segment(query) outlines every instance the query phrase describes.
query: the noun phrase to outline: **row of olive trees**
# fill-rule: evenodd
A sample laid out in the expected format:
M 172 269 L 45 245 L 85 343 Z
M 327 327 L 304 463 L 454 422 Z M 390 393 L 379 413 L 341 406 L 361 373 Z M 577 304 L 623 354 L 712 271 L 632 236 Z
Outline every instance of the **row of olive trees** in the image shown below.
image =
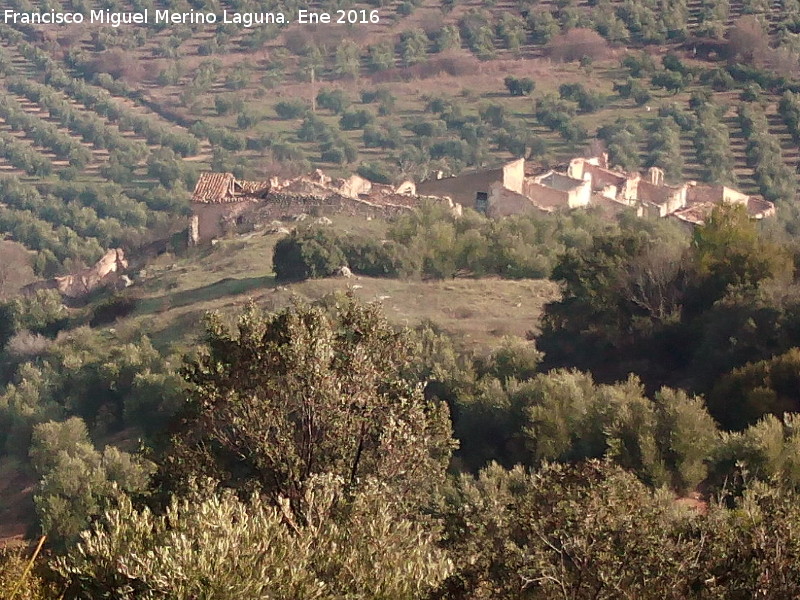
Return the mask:
M 460 48 L 463 44 L 481 59 L 493 59 L 501 48 L 518 54 L 525 44 L 551 44 L 550 50 L 558 59 L 591 61 L 597 54 L 605 51 L 605 39 L 614 42 L 635 40 L 647 43 L 662 43 L 668 39 L 681 38 L 687 34 L 688 16 L 685 0 L 673 0 L 665 6 L 650 0 L 643 3 L 622 6 L 602 4 L 586 11 L 568 3 L 544 10 L 523 5 L 519 15 L 508 11 L 495 11 L 490 8 L 470 9 L 454 24 L 448 24 L 431 33 L 421 28 L 408 29 L 394 39 L 370 45 L 365 49 L 355 42 L 347 40 L 333 45 L 298 35 L 290 41 L 290 47 L 300 58 L 300 71 L 307 76 L 312 70 L 318 74 L 327 73 L 334 77 L 357 77 L 364 66 L 375 73 L 400 66 L 409 67 L 426 62 L 431 54 Z M 558 37 L 563 31 L 564 40 Z
M 54 125 L 36 116 L 24 111 L 13 97 L 4 94 L 0 99 L 0 116 L 12 130 L 25 132 L 26 136 L 36 144 L 52 150 L 56 156 L 69 161 L 71 166 L 80 169 L 84 168 L 91 160 L 91 152 L 72 137 L 63 133 Z
M 727 23 L 730 13 L 730 0 L 703 0 L 700 6 L 701 9 L 698 14 L 698 19 L 697 30 L 698 34 L 713 38 L 719 39 L 723 38 L 727 28 Z
M 755 177 L 762 195 L 769 200 L 790 202 L 795 199 L 797 188 L 796 174 L 784 163 L 779 139 L 769 132 L 769 126 L 766 116 L 761 108 L 755 105 L 742 103 L 738 110 L 738 115 L 740 124 L 747 140 L 746 153 L 748 164 L 754 169 Z
M 82 137 L 84 141 L 91 143 L 97 148 L 120 149 L 132 155 L 138 156 L 140 160 L 146 156 L 148 151 L 147 146 L 142 142 L 129 140 L 105 121 L 96 115 L 85 110 L 76 109 L 71 103 L 52 87 L 21 78 L 15 78 L 8 81 L 7 87 L 12 92 L 21 95 L 38 104 L 48 111 L 51 116 L 58 120 L 60 124 Z
M 69 201 L 62 197 L 51 195 L 42 195 L 32 186 L 25 186 L 12 178 L 0 180 L 0 191 L 7 206 L 20 210 L 26 210 L 56 226 L 67 226 L 78 235 L 85 238 L 94 238 L 104 247 L 117 246 L 144 232 L 145 223 L 123 225 L 121 221 L 114 217 L 100 217 L 95 209 L 83 202 Z
M 104 218 L 115 218 L 129 227 L 136 228 L 143 228 L 153 226 L 158 222 L 154 212 L 162 209 L 157 206 L 149 206 L 145 200 L 138 200 L 130 196 L 119 186 L 111 184 L 104 185 L 59 183 L 51 188 L 47 194 L 57 198 L 66 203 L 79 203 L 96 211 L 98 215 Z
M 53 165 L 49 158 L 45 156 L 32 146 L 13 135 L 6 132 L 0 132 L 0 155 L 4 158 L 13 166 L 24 171 L 26 174 L 41 177 L 46 177 L 52 173 Z
M 789 130 L 795 142 L 800 142 L 800 95 L 790 92 L 785 92 L 778 104 L 778 112 Z
M 199 140 L 193 135 L 175 130 L 173 126 L 168 126 L 152 116 L 142 114 L 124 107 L 113 99 L 106 91 L 75 79 L 71 79 L 68 83 L 60 88 L 73 98 L 81 102 L 88 108 L 107 118 L 112 122 L 118 123 L 121 130 L 131 130 L 146 139 L 148 143 L 168 147 L 184 157 L 197 154 L 199 147 Z
M 182 183 L 190 187 L 193 183 L 193 172 L 179 158 L 180 152 L 187 153 L 196 151 L 198 142 L 195 136 L 173 134 L 161 129 L 140 129 L 139 125 L 147 125 L 149 121 L 130 114 L 118 114 L 119 128 L 114 127 L 88 110 L 77 109 L 63 96 L 55 88 L 20 78 L 9 80 L 8 88 L 13 92 L 23 95 L 43 107 L 64 126 L 98 148 L 108 148 L 111 152 L 108 164 L 103 167 L 103 173 L 117 183 L 130 183 L 135 168 L 145 161 L 150 176 L 158 180 L 163 186 L 172 187 Z M 129 140 L 120 132 L 126 124 L 162 142 L 162 146 L 152 154 L 144 142 Z M 115 104 L 106 104 L 105 112 L 113 116 Z M 179 153 L 173 151 L 170 145 L 179 149 Z M 243 149 L 243 144 L 235 149 Z
M 499 104 L 489 103 L 481 105 L 477 116 L 469 114 L 464 104 L 456 99 L 441 97 L 426 97 L 428 116 L 421 116 L 404 121 L 401 129 L 397 123 L 389 122 L 379 126 L 373 108 L 354 106 L 352 99 L 340 89 L 324 89 L 317 96 L 317 106 L 340 116 L 338 123 L 331 123 L 311 110 L 308 103 L 298 100 L 281 101 L 275 105 L 276 114 L 282 119 L 301 119 L 297 135 L 299 141 L 318 143 L 321 160 L 340 164 L 353 162 L 357 156 L 357 148 L 342 135 L 342 130 L 362 130 L 363 145 L 368 148 L 380 148 L 392 151 L 388 160 L 401 168 L 395 173 L 372 169 L 377 181 L 388 182 L 410 176 L 424 178 L 428 172 L 440 170 L 455 174 L 468 165 L 484 165 L 491 140 L 500 148 L 516 156 L 541 155 L 546 154 L 546 145 L 539 137 L 526 132 L 526 127 Z M 247 146 L 289 158 L 306 157 L 301 148 L 287 140 L 267 136 L 248 139 Z M 384 88 L 362 92 L 362 105 L 377 103 L 377 115 L 391 114 L 396 98 Z M 403 130 L 413 133 L 410 138 Z
M 147 139 L 148 143 L 168 146 L 183 156 L 188 156 L 198 153 L 199 141 L 191 134 L 178 131 L 152 116 L 144 115 L 126 108 L 114 100 L 106 90 L 70 76 L 64 68 L 48 54 L 35 46 L 23 42 L 18 45 L 21 53 L 47 75 L 46 80 L 49 85 L 64 92 L 69 96 L 84 104 L 88 108 L 114 122 L 119 122 L 121 129 L 129 129 Z M 9 75 L 15 75 L 13 65 L 9 64 L 4 70 Z
M 722 121 L 721 114 L 725 109 L 712 103 L 703 103 L 696 108 L 697 123 L 694 136 L 694 142 L 698 159 L 704 170 L 704 180 L 715 183 L 730 184 L 736 181 L 734 170 L 734 159 L 730 145 L 729 127 Z
M 647 166 L 655 166 L 663 169 L 666 177 L 672 181 L 678 181 L 682 179 L 683 161 L 681 142 L 681 134 L 682 130 L 674 118 L 670 117 L 656 119 L 650 127 L 647 145 Z
M 61 270 L 66 260 L 74 267 L 93 263 L 102 253 L 101 248 L 120 245 L 134 246 L 150 239 L 154 231 L 164 235 L 169 228 L 172 219 L 180 214 L 181 208 L 174 205 L 174 197 L 166 203 L 157 193 L 157 189 L 142 195 L 141 201 L 124 194 L 120 187 L 112 185 L 90 185 L 56 184 L 46 193 L 39 192 L 36 188 L 9 177 L 0 182 L 0 188 L 5 204 L 2 220 L 4 227 L 14 238 L 38 253 L 36 273 L 49 275 Z
M 64 225 L 54 225 L 38 217 L 31 211 L 0 206 L 0 230 L 11 232 L 14 240 L 18 241 L 28 248 L 37 252 L 33 268 L 38 275 L 51 276 L 60 272 L 66 261 L 75 261 L 79 264 L 92 264 L 103 255 L 103 248 L 95 238 L 82 238 L 72 229 Z

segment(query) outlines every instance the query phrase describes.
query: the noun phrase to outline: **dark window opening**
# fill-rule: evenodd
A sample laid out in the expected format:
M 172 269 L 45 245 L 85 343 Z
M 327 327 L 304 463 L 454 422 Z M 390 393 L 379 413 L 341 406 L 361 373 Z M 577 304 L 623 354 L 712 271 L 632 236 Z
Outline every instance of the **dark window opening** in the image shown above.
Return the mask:
M 484 192 L 477 192 L 476 196 L 475 207 L 477 211 L 482 213 L 486 213 L 488 206 L 488 193 Z

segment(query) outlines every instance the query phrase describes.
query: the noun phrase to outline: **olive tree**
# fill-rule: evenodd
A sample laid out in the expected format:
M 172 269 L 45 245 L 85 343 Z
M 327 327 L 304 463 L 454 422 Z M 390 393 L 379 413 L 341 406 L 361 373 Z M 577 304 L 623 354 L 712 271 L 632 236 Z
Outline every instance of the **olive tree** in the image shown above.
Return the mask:
M 363 305 L 349 296 L 327 311 L 321 307 L 296 304 L 276 314 L 266 314 L 251 306 L 240 318 L 235 333 L 225 326 L 220 316 L 209 317 L 206 348 L 199 359 L 186 365 L 183 375 L 191 388 L 185 407 L 185 418 L 164 466 L 169 479 L 188 479 L 199 474 L 209 475 L 238 490 L 256 489 L 276 501 L 286 501 L 302 519 L 306 509 L 302 496 L 309 477 L 327 473 L 340 478 L 355 490 L 370 476 L 388 484 L 396 495 L 412 505 L 427 501 L 443 480 L 453 445 L 446 405 L 425 398 L 417 381 L 409 376 L 411 355 L 405 333 L 393 330 L 376 305 Z
M 176 600 L 250 600 L 369 598 L 408 600 L 427 597 L 427 592 L 448 576 L 453 568 L 444 551 L 436 546 L 440 528 L 398 516 L 398 503 L 385 485 L 371 480 L 355 498 L 350 497 L 341 478 L 322 476 L 309 482 L 305 499 L 311 510 L 307 524 L 296 523 L 285 511 L 256 496 L 248 501 L 239 500 L 231 491 L 207 495 L 200 488 L 185 498 L 173 498 L 163 516 L 135 508 L 125 499 L 82 537 L 82 543 L 57 563 L 57 571 L 75 596 L 154 599 L 167 597 Z

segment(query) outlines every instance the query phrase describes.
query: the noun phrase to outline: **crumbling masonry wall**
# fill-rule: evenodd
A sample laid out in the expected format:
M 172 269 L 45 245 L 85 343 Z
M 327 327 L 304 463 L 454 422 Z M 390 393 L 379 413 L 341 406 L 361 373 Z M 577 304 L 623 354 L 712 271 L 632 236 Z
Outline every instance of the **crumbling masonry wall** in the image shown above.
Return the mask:
M 456 177 L 431 180 L 421 183 L 417 187 L 417 191 L 420 195 L 444 197 L 449 197 L 455 202 L 469 208 L 475 209 L 477 192 L 489 194 L 492 183 L 503 183 L 504 175 L 504 168 L 496 169 L 461 175 Z
M 487 215 L 493 218 L 497 218 L 530 212 L 538 209 L 527 196 L 508 189 L 498 182 L 493 185 L 489 194 Z

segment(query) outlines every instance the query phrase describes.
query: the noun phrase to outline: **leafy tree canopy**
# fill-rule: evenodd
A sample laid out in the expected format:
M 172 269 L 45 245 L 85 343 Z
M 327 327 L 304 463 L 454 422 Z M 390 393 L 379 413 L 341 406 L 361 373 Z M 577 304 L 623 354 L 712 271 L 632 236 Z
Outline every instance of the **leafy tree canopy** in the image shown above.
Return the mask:
M 404 333 L 393 330 L 375 305 L 363 305 L 349 296 L 336 301 L 329 311 L 299 303 L 270 316 L 251 306 L 240 319 L 234 333 L 217 316 L 209 319 L 206 350 L 201 358 L 185 367 L 184 376 L 191 387 L 182 424 L 163 474 L 185 481 L 203 473 L 239 490 L 257 489 L 275 499 L 284 498 L 302 515 L 304 487 L 310 476 L 323 473 L 336 475 L 355 489 L 368 475 L 386 483 L 411 504 L 424 500 L 441 485 L 453 446 L 447 408 L 442 402 L 426 400 L 417 382 L 410 375 L 410 342 Z

